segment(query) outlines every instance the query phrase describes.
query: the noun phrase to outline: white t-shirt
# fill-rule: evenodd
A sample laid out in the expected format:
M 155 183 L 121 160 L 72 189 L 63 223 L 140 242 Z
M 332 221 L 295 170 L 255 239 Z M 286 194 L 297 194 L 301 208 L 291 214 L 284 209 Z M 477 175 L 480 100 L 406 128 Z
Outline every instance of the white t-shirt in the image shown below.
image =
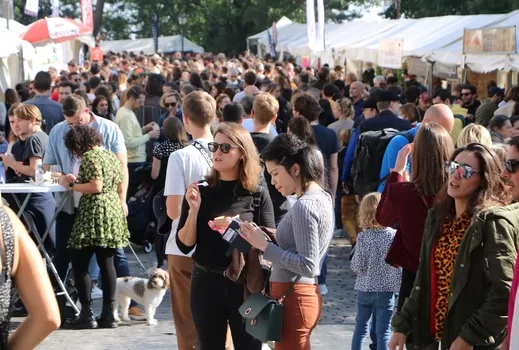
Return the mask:
M 254 130 L 254 125 L 252 117 L 247 119 L 243 119 L 242 124 L 243 127 L 250 132 L 253 132 Z M 277 137 L 278 133 L 276 129 L 272 123 L 270 126 L 270 134 Z
M 211 168 L 205 157 L 202 154 L 195 146 L 190 145 L 182 149 L 176 151 L 171 154 L 169 158 L 166 177 L 164 193 L 165 196 L 177 195 L 184 196 L 187 189 L 188 185 L 202 180 L 209 172 Z M 166 244 L 165 252 L 167 255 L 192 256 L 194 250 L 188 255 L 183 254 L 179 249 L 176 242 L 176 236 L 179 218 L 173 221 L 171 233 Z M 207 150 L 207 144 L 214 140 L 208 139 L 198 139 L 197 141 Z

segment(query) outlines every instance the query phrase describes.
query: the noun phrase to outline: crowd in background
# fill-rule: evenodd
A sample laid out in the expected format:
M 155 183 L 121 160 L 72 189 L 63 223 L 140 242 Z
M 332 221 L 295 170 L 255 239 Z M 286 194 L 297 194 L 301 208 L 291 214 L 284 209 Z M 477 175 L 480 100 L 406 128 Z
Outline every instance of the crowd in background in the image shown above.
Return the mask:
M 352 349 L 362 349 L 365 336 L 370 334 L 372 349 L 403 349 L 404 343 L 426 349 L 495 349 L 503 343 L 518 347 L 512 314 L 517 306 L 510 287 L 515 292 L 519 278 L 512 283 L 518 247 L 518 207 L 511 200 L 519 200 L 517 170 L 519 162 L 519 86 L 510 87 L 506 92 L 490 81 L 485 99 L 480 101 L 474 84 L 450 86 L 435 77 L 430 92 L 414 75 L 377 74 L 370 63 L 360 77 L 341 66 L 299 67 L 292 59 L 282 62 L 266 61 L 244 53 L 234 58 L 209 54 L 140 55 L 107 53 L 103 62 L 69 63 L 67 71 L 38 72 L 34 80 L 5 91 L 0 111 L 7 155 L 2 157 L 7 183 L 32 177 L 39 166 L 60 165 L 65 175 L 60 183 L 78 193 L 68 212 L 59 214 L 49 247 L 55 250 L 55 262 L 63 280 L 71 259 L 82 307 L 81 315 L 66 323 L 72 328 L 112 328 L 118 325 L 108 311 L 113 307 L 115 278 L 130 275 L 123 249 L 130 235 L 124 218 L 131 203 L 145 192 L 145 197 L 165 201 L 165 213 L 147 211 L 144 217 L 167 236 L 154 235 L 158 267 L 167 262 L 171 282 L 172 310 L 180 349 L 228 347 L 231 337 L 236 349 L 261 349 L 262 344 L 245 331 L 238 309 L 245 299 L 240 282 L 239 255 L 227 254 L 228 244 L 220 238 L 217 216 L 239 217 L 243 237 L 273 265 L 269 288 L 274 298 L 282 297 L 287 291 L 282 338 L 275 349 L 310 349 L 310 334 L 317 325 L 327 287 L 327 250 L 332 236 L 348 238 L 352 246 L 351 267 L 356 272 L 357 316 Z M 48 209 L 41 206 L 54 198 L 34 198 L 28 207 L 43 232 L 50 223 Z M 261 230 L 250 222 L 276 230 L 277 245 L 267 242 Z M 94 297 L 103 297 L 102 317 L 96 322 L 91 304 Z M 143 318 L 142 310 L 132 302 L 130 316 Z M 88 225 L 102 219 L 104 234 Z M 143 184 L 143 170 L 148 165 L 149 183 Z M 246 283 L 245 294 L 255 291 Z

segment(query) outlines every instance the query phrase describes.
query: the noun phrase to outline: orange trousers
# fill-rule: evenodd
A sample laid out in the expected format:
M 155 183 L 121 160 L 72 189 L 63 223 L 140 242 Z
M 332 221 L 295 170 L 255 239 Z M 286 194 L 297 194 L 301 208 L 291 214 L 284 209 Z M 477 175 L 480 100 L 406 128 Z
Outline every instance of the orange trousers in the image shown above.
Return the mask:
M 275 343 L 275 350 L 311 350 L 310 337 L 311 333 L 316 326 L 320 318 L 322 309 L 322 298 L 318 286 L 316 285 L 297 283 L 284 301 L 282 332 L 280 341 Z M 292 283 L 287 283 L 271 282 L 271 297 L 278 300 L 288 289 Z

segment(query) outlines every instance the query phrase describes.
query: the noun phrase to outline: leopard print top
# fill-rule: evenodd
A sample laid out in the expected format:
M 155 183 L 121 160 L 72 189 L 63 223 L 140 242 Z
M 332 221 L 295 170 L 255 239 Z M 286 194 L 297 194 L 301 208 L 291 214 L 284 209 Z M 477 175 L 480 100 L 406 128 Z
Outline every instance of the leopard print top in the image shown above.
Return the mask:
M 434 263 L 436 271 L 436 286 L 437 296 L 434 319 L 435 323 L 434 327 L 435 331 L 435 337 L 437 341 L 441 340 L 443 325 L 447 314 L 452 275 L 457 254 L 464 235 L 470 223 L 470 219 L 469 214 L 465 213 L 455 220 L 449 220 L 443 224 L 442 233 L 437 242 L 434 257 Z

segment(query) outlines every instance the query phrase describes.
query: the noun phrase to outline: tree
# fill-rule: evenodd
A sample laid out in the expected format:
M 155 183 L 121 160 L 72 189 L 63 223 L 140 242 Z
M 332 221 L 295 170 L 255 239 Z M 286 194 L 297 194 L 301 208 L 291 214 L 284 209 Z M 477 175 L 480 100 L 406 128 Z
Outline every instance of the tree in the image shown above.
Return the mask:
M 406 17 L 415 18 L 452 15 L 494 14 L 507 13 L 513 11 L 519 7 L 519 0 L 500 0 L 496 1 L 480 0 L 437 0 L 433 1 L 429 0 L 401 0 L 401 11 Z M 394 4 L 384 13 L 387 18 L 395 18 L 395 13 Z

